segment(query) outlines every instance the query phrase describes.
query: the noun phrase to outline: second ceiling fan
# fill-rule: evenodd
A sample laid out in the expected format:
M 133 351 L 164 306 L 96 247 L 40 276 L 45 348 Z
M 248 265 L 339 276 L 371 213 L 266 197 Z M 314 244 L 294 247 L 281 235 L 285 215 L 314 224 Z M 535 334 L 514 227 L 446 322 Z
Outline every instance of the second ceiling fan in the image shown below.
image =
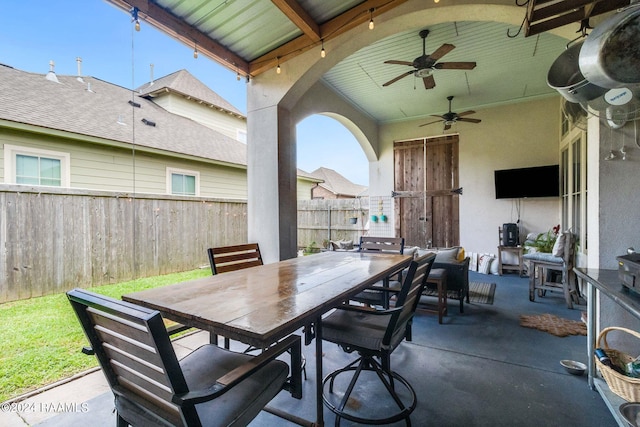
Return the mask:
M 426 38 L 430 31 L 425 29 L 419 33 L 423 43 L 423 54 L 413 60 L 413 62 L 394 60 L 385 61 L 384 63 L 389 64 L 403 65 L 412 66 L 414 69 L 404 73 L 383 84 L 383 87 L 388 86 L 407 76 L 414 74 L 415 76 L 423 79 L 425 89 L 431 89 L 435 87 L 435 81 L 432 72 L 437 69 L 446 69 L 469 70 L 475 68 L 477 62 L 436 62 L 456 47 L 451 44 L 443 44 L 434 52 L 429 55 L 426 54 Z
M 451 107 L 453 96 L 448 96 L 447 98 L 449 102 L 449 111 L 442 115 L 430 115 L 433 117 L 438 117 L 439 120 L 434 121 L 420 125 L 418 126 L 420 127 L 440 122 L 444 122 L 444 129 L 445 131 L 450 129 L 452 125 L 459 121 L 462 122 L 476 123 L 480 123 L 482 120 L 478 119 L 463 117 L 469 115 L 476 113 L 472 109 L 461 113 L 452 112 Z

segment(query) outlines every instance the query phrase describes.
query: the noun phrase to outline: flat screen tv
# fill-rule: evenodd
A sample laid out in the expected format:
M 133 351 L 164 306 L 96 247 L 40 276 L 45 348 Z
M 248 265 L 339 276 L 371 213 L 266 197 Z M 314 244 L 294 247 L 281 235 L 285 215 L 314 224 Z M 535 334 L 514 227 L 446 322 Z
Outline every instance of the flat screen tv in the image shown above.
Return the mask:
M 515 169 L 499 170 L 494 171 L 496 199 L 521 198 L 548 197 L 559 197 L 559 165 L 548 165 L 546 166 L 541 166 Z

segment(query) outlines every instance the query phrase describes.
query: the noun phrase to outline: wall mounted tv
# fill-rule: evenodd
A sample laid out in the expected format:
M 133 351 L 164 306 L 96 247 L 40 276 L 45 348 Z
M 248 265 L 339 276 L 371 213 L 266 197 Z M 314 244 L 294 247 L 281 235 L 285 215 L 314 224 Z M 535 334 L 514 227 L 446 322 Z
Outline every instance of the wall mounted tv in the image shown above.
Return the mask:
M 498 170 L 494 171 L 496 199 L 521 198 L 548 197 L 559 197 L 559 165 L 542 166 L 516 169 Z

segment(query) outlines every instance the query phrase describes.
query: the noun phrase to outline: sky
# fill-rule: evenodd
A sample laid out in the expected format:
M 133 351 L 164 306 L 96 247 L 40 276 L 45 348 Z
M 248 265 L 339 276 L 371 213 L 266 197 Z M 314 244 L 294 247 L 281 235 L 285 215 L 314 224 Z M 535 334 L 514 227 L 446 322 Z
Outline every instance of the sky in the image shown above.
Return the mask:
M 140 33 L 133 30 L 129 14 L 102 0 L 0 0 L 0 63 L 25 71 L 46 74 L 49 70 L 49 61 L 54 60 L 56 75 L 77 75 L 77 57 L 82 58 L 82 75 L 95 77 L 128 88 L 135 88 L 150 80 L 152 63 L 154 80 L 184 68 L 245 114 L 247 110 L 245 79 L 238 81 L 234 72 L 201 55 L 194 60 L 193 48 L 180 43 L 142 21 Z M 297 126 L 298 154 L 298 168 L 310 172 L 320 167 L 332 168 L 356 184 L 368 185 L 368 164 L 364 153 L 353 135 L 341 124 L 327 116 L 315 115 L 302 120 Z

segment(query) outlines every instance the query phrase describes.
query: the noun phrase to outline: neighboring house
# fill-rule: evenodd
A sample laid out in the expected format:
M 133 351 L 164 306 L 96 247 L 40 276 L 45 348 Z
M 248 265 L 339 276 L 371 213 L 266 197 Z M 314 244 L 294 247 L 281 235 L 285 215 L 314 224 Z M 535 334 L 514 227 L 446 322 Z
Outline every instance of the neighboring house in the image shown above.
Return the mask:
M 353 183 L 332 169 L 321 167 L 309 174 L 323 181 L 318 183 L 311 189 L 311 199 L 345 199 L 354 198 L 366 195 L 367 187 Z
M 134 91 L 88 76 L 58 76 L 51 70 L 47 75 L 22 71 L 0 64 L 0 157 L 0 181 L 6 184 L 42 185 L 69 188 L 155 194 L 165 194 L 235 199 L 247 199 L 246 154 L 246 117 L 230 104 L 195 78 L 185 69 L 144 85 Z M 318 181 L 304 173 L 298 180 L 302 188 L 309 187 Z

